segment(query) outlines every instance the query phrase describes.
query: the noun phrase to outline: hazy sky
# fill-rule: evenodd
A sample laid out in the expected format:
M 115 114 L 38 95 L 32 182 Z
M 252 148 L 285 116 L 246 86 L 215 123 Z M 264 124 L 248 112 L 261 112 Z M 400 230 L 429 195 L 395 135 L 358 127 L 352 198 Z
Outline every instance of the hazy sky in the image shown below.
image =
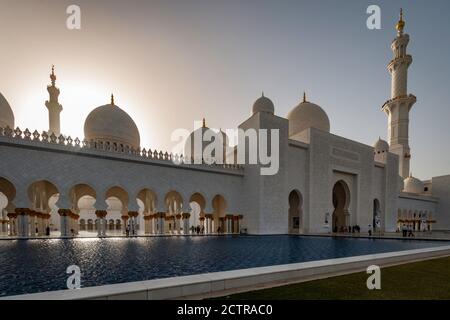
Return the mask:
M 0 0 L 0 90 L 10 103 L 15 113 L 16 125 L 41 130 L 48 129 L 48 115 L 44 103 L 48 96 L 46 89 L 51 65 L 56 64 L 57 85 L 61 90 L 60 101 L 64 108 L 60 118 L 63 133 L 82 138 L 84 119 L 93 108 L 108 103 L 111 91 L 115 94 L 115 102 L 132 116 L 140 130 L 142 147 L 171 150 L 170 133 L 177 128 L 193 129 L 193 122 L 205 117 L 211 128 L 235 128 L 249 116 L 253 102 L 264 92 L 275 104 L 276 114 L 284 117 L 300 101 L 303 91 L 307 91 L 308 99 L 322 106 L 330 118 L 332 133 L 371 145 L 380 136 L 387 139 L 387 118 L 380 108 L 390 95 L 390 77 L 385 67 L 392 57 L 390 44 L 395 36 L 395 26 L 400 6 L 405 9 L 406 31 L 411 37 L 409 51 L 414 60 L 409 72 L 409 91 L 419 98 L 411 113 L 410 136 L 413 174 L 423 179 L 450 173 L 450 104 L 450 0 L 424 1 L 388 1 L 212 0 L 123 0 L 119 1 L 109 0 Z M 66 29 L 66 7 L 72 4 L 80 5 L 82 14 L 82 30 L 76 31 Z M 371 3 L 381 6 L 382 30 L 369 30 L 366 26 L 366 9 Z

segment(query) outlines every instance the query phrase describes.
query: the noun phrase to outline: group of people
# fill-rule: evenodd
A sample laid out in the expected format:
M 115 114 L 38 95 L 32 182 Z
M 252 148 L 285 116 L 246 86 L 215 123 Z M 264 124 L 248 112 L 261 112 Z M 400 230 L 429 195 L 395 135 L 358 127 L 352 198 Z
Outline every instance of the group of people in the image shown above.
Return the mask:
M 199 234 L 204 234 L 204 226 L 197 225 L 196 227 L 192 225 L 190 228 L 191 233 L 194 234 L 201 235 Z
M 125 230 L 126 237 L 132 236 L 136 236 L 137 235 L 136 230 L 135 228 L 130 228 L 130 226 L 127 226 Z
M 50 236 L 50 231 L 51 231 L 49 226 L 48 225 L 45 229 L 45 234 L 46 236 Z M 37 235 L 39 233 L 39 229 L 36 227 L 35 231 Z
M 335 233 L 339 232 L 344 233 L 360 233 L 360 227 L 359 225 L 356 225 L 352 226 L 341 226 L 338 230 L 338 227 L 336 226 L 333 231 Z
M 403 224 L 401 228 L 403 238 L 404 237 L 414 237 L 413 229 L 414 228 L 410 225 Z

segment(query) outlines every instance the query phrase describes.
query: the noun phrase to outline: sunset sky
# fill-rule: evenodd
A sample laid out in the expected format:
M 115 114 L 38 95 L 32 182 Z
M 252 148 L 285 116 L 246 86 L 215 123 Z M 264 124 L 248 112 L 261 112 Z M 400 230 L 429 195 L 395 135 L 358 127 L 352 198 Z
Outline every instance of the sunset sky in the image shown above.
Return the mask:
M 77 0 L 0 0 L 0 92 L 7 98 L 13 109 L 17 127 L 43 130 L 48 128 L 48 114 L 44 104 L 48 97 L 46 88 L 52 63 L 56 65 L 57 85 L 61 89 L 60 101 L 64 109 L 61 115 L 61 127 L 64 134 L 83 138 L 83 122 L 91 109 L 110 102 L 110 94 L 114 92 L 116 104 L 130 114 L 140 130 L 142 147 L 171 150 L 170 133 L 177 128 L 193 129 L 193 122 L 206 117 L 207 125 L 213 128 L 235 128 L 249 116 L 253 102 L 264 92 L 275 103 L 275 114 L 284 117 L 300 100 L 305 89 L 309 100 L 322 106 L 330 118 L 332 133 L 370 145 L 380 137 L 387 139 L 387 118 L 380 108 L 390 96 L 390 77 L 385 67 L 392 57 L 390 45 L 396 34 L 394 29 L 400 7 L 404 7 L 407 33 L 412 37 L 408 49 L 414 60 L 409 73 L 409 90 L 418 100 L 412 110 L 410 123 L 411 167 L 414 175 L 424 179 L 449 173 L 450 169 L 450 89 L 450 2 L 446 0 L 389 1 L 211 0 Z M 67 30 L 66 25 L 66 8 L 72 4 L 80 5 L 82 14 L 82 30 Z M 381 7 L 382 30 L 369 30 L 366 26 L 366 8 L 374 3 Z

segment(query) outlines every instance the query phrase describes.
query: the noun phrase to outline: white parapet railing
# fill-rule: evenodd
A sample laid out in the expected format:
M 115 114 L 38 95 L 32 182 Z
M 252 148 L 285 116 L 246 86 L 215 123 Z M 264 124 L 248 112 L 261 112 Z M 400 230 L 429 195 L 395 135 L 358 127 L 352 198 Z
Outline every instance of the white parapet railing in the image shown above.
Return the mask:
M 244 166 L 232 163 L 226 163 L 220 164 L 216 163 L 210 159 L 186 159 L 181 153 L 180 155 L 156 150 L 141 148 L 136 149 L 130 146 L 116 143 L 112 141 L 102 140 L 97 141 L 75 138 L 74 139 L 70 136 L 61 135 L 57 136 L 53 133 L 49 133 L 45 131 L 41 133 L 36 130 L 32 133 L 28 128 L 23 131 L 18 127 L 14 130 L 10 127 L 0 128 L 0 138 L 8 139 L 12 142 L 16 142 L 20 141 L 27 142 L 39 147 L 57 146 L 61 146 L 72 151 L 78 152 L 87 151 L 98 151 L 105 152 L 116 155 L 121 155 L 132 156 L 142 160 L 155 160 L 169 164 L 178 165 L 192 165 L 215 168 L 225 169 L 235 171 L 242 171 Z

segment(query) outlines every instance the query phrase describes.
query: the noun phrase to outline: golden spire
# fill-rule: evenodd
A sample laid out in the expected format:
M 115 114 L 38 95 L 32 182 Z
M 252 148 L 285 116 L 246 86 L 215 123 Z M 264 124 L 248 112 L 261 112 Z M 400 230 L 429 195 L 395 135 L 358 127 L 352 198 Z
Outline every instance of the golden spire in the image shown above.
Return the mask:
M 203 122 L 202 127 L 205 128 L 206 128 L 206 122 L 205 118 L 203 118 Z
M 403 32 L 403 30 L 405 26 L 405 21 L 403 19 L 403 11 L 401 7 L 400 11 L 400 15 L 399 20 L 396 26 L 396 28 L 399 34 L 402 34 Z
M 115 105 L 114 100 L 114 96 L 115 95 L 111 94 L 111 105 Z

